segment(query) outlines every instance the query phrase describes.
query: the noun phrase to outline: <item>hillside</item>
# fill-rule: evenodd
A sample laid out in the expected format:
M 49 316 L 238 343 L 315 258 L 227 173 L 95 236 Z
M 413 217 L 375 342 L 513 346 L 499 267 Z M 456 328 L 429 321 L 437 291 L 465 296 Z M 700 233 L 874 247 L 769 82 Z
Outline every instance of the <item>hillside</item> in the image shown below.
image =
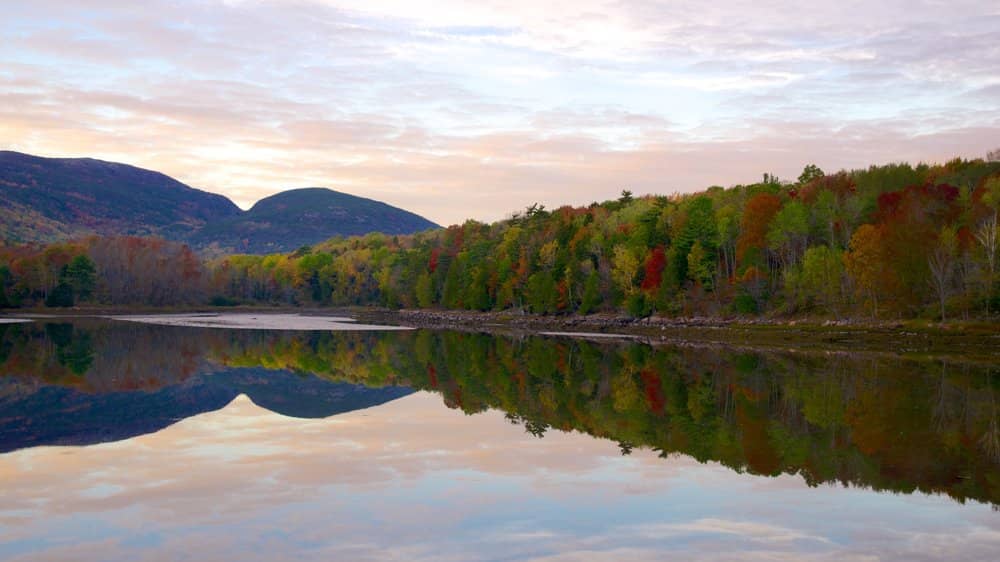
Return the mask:
M 226 253 L 238 252 L 255 254 L 262 253 L 286 252 L 337 236 L 363 235 L 373 231 L 391 234 L 408 234 L 438 227 L 434 223 L 416 214 L 373 200 L 354 196 L 323 188 L 304 188 L 285 191 L 261 200 L 245 213 L 207 225 L 189 239 L 195 247 L 210 248 Z
M 225 197 L 192 188 L 163 174 L 127 165 L 85 158 L 46 158 L 8 151 L 0 151 L 0 240 L 20 242 L 48 242 L 92 234 L 158 236 L 170 239 L 180 239 L 209 222 L 239 215 L 240 209 Z
M 46 158 L 8 151 L 0 151 L 0 242 L 17 243 L 65 241 L 95 234 L 106 236 L 124 235 L 153 236 L 191 244 L 194 248 L 216 254 L 233 252 L 246 253 L 286 252 L 338 236 L 359 235 L 377 231 L 392 234 L 407 234 L 437 227 L 433 223 L 417 215 L 380 202 L 321 188 L 294 189 L 260 200 L 250 211 L 243 212 L 226 197 L 192 188 L 161 173 L 126 165 L 85 158 Z
M 955 159 L 943 164 L 892 164 L 826 174 L 816 166 L 806 166 L 797 181 L 781 181 L 767 173 L 763 182 L 678 196 L 634 197 L 627 191 L 617 200 L 549 211 L 535 205 L 505 221 L 489 224 L 468 221 L 460 226 L 409 237 L 371 237 L 329 241 L 304 252 L 267 257 L 231 258 L 207 264 L 213 284 L 205 290 L 240 301 L 340 306 L 371 304 L 391 307 L 526 311 L 541 314 L 612 312 L 634 316 L 812 315 L 830 318 L 919 318 L 990 317 L 1000 309 L 1000 162 Z
M 374 305 L 392 307 L 487 310 L 558 314 L 618 313 L 633 317 L 662 316 L 730 317 L 755 315 L 903 319 L 995 318 L 1000 308 L 1000 161 L 955 159 L 942 164 L 889 164 L 828 174 L 810 164 L 796 181 L 782 181 L 767 173 L 763 182 L 684 195 L 634 197 L 626 190 L 619 199 L 549 211 L 535 204 L 506 220 L 487 225 L 470 219 L 461 225 L 405 236 L 381 235 L 332 239 L 290 252 L 199 260 L 170 245 L 99 239 L 60 248 L 0 248 L 0 278 L 5 286 L 4 298 L 13 306 L 72 305 L 73 299 L 112 304 L 274 303 L 317 306 Z M 96 279 L 86 282 L 87 265 L 70 262 L 91 258 Z

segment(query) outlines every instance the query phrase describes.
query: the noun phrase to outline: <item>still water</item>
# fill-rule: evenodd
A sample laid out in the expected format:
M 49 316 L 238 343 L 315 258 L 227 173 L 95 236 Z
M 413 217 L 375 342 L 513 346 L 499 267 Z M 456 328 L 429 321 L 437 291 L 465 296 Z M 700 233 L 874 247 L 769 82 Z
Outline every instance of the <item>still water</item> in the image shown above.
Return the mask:
M 550 337 L 519 337 L 439 331 L 281 331 L 159 326 L 94 319 L 42 319 L 0 327 L 0 560 L 664 560 L 668 559 L 997 560 L 1000 548 L 1000 364 L 888 354 L 783 352 L 721 347 L 669 346 Z

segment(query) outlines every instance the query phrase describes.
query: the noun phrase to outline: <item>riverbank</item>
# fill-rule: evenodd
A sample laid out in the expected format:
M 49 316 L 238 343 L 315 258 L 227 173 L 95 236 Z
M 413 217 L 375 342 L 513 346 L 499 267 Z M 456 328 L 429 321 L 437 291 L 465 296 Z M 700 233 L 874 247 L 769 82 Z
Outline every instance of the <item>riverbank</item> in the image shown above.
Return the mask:
M 789 349 L 876 351 L 912 355 L 961 355 L 964 359 L 977 358 L 993 362 L 1000 361 L 1000 323 L 958 322 L 943 324 L 920 321 L 885 321 L 793 319 L 761 319 L 679 318 L 653 317 L 638 319 L 609 314 L 549 316 L 500 312 L 407 309 L 399 310 L 358 308 L 343 311 L 365 322 L 404 325 L 428 329 L 460 329 L 466 331 L 525 333 L 559 332 L 563 333 L 638 336 L 651 343 L 714 343 L 741 346 L 762 346 Z
M 138 307 L 80 307 L 65 309 L 33 309 L 5 310 L 0 317 L 6 319 L 136 315 L 253 313 L 258 314 L 295 314 L 309 316 L 348 316 L 366 324 L 405 326 L 417 328 L 523 335 L 556 333 L 605 339 L 616 334 L 628 339 L 638 338 L 653 344 L 723 344 L 731 346 L 763 347 L 801 350 L 886 352 L 896 354 L 937 356 L 960 356 L 963 360 L 974 359 L 1000 363 L 1000 322 L 951 322 L 943 324 L 916 320 L 898 321 L 756 318 L 682 318 L 652 317 L 641 319 L 606 313 L 587 315 L 534 315 L 508 311 L 494 312 L 428 309 L 392 309 L 368 307 L 340 307 L 334 308 L 255 306 L 219 307 L 204 306 L 168 308 Z

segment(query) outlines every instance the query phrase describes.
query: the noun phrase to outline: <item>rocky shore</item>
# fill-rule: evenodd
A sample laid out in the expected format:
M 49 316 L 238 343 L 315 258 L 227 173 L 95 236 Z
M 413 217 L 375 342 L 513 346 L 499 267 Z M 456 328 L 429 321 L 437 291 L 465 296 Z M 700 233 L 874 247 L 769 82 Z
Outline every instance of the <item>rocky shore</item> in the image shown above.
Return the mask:
M 547 316 L 504 311 L 498 312 L 410 309 L 399 310 L 360 308 L 344 311 L 364 322 L 401 325 L 419 328 L 517 334 L 571 333 L 575 335 L 638 337 L 650 343 L 706 343 L 808 350 L 839 351 L 877 351 L 895 354 L 960 355 L 964 358 L 979 357 L 993 361 L 1000 359 L 1000 327 L 994 323 L 972 324 L 942 324 L 890 321 L 803 319 L 690 317 L 686 318 L 651 317 L 640 319 L 610 314 Z

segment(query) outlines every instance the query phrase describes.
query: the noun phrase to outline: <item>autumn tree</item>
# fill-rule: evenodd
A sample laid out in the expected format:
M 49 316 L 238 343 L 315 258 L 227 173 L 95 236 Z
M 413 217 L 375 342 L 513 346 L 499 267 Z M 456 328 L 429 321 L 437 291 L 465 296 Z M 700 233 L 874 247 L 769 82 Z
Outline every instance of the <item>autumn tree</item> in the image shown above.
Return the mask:
M 893 284 L 893 273 L 889 266 L 883 243 L 883 233 L 881 228 L 874 225 L 866 224 L 857 229 L 850 240 L 849 249 L 844 258 L 845 267 L 847 272 L 854 280 L 858 288 L 864 292 L 872 306 L 873 317 L 877 318 L 879 313 L 879 300 L 884 288 Z
M 650 250 L 646 258 L 644 268 L 644 273 L 641 288 L 646 291 L 655 292 L 660 286 L 662 282 L 662 274 L 666 264 L 666 256 L 663 247 L 658 246 Z
M 843 314 L 856 288 L 877 316 L 890 308 L 900 315 L 916 315 L 930 307 L 961 303 L 967 315 L 975 305 L 995 310 L 1000 250 L 997 217 L 1000 206 L 1000 163 L 956 159 L 940 165 L 893 164 L 827 174 L 808 165 L 793 186 L 768 174 L 762 183 L 725 189 L 716 185 L 698 194 L 638 197 L 626 192 L 619 198 L 582 207 L 562 206 L 550 212 L 538 204 L 493 225 L 475 221 L 410 236 L 374 234 L 318 242 L 286 254 L 222 256 L 206 260 L 182 244 L 139 237 L 96 238 L 46 245 L 0 245 L 0 263 L 7 266 L 2 298 L 9 304 L 33 306 L 65 299 L 67 286 L 75 299 L 118 305 L 174 306 L 209 302 L 299 305 L 363 305 L 532 310 L 541 313 L 606 310 L 641 316 L 657 311 L 663 314 L 706 308 L 708 292 L 715 301 L 713 310 L 734 310 L 741 313 L 788 312 L 794 304 Z
M 638 272 L 639 265 L 639 261 L 634 252 L 624 245 L 618 245 L 613 249 L 612 264 L 612 275 L 615 282 L 620 291 L 626 295 L 631 294 L 634 289 L 635 278 Z
M 766 263 L 767 234 L 774 217 L 781 208 L 782 204 L 780 197 L 770 193 L 759 193 L 751 198 L 745 205 L 740 222 L 740 234 L 736 242 L 736 258 L 743 271 L 750 266 L 764 267 Z

